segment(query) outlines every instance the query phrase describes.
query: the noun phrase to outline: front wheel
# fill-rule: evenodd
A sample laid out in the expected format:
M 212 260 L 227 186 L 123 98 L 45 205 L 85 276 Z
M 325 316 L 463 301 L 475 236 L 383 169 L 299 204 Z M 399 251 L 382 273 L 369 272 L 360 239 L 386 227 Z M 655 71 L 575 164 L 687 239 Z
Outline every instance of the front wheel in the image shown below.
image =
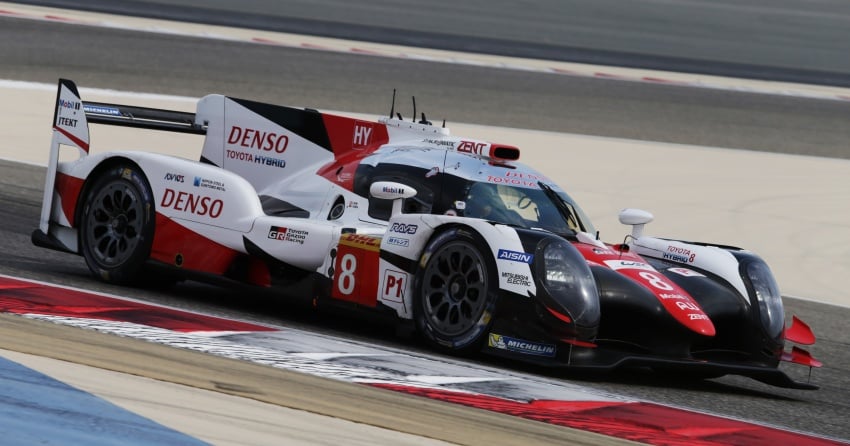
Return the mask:
M 498 294 L 498 281 L 495 263 L 480 236 L 462 228 L 453 228 L 439 234 L 431 240 L 423 253 L 414 283 L 415 298 L 414 305 L 414 317 L 419 331 L 430 344 L 456 353 L 476 348 L 483 342 L 492 318 Z
M 81 250 L 88 266 L 94 275 L 108 282 L 124 284 L 137 281 L 140 277 L 144 265 L 150 254 L 155 226 L 154 204 L 150 188 L 144 176 L 137 167 L 130 165 L 118 165 L 101 173 L 87 190 L 80 220 Z

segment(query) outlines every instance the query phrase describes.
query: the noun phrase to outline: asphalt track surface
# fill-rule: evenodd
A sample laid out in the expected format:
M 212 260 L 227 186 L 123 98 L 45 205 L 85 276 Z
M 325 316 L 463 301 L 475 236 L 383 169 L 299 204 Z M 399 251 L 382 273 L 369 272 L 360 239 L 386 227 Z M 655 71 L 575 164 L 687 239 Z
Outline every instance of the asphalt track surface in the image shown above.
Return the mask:
M 393 1 L 301 0 L 111 0 L 30 0 L 23 3 L 204 23 L 424 47 L 533 58 L 777 80 L 850 86 L 850 4 L 842 0 L 797 1 L 793 0 L 593 0 L 539 0 L 527 1 L 505 0 L 397 0 Z
M 418 109 L 435 122 L 459 122 L 678 143 L 843 158 L 850 158 L 850 128 L 846 122 L 850 112 L 850 101 L 832 101 L 628 82 L 374 57 L 200 39 L 33 21 L 0 18 L 0 38 L 5 43 L 0 50 L 0 78 L 53 83 L 60 77 L 72 78 L 81 86 L 199 97 L 212 92 L 288 105 L 376 114 L 388 113 L 394 87 L 399 91 L 396 110 L 409 118 L 412 112 L 410 97 L 416 96 Z
M 83 86 L 198 96 L 212 91 L 254 99 L 321 108 L 379 113 L 387 109 L 388 92 L 395 86 L 403 93 L 415 93 L 425 111 L 451 112 L 450 120 L 717 146 L 850 158 L 845 127 L 848 105 L 843 103 L 577 78 L 278 48 L 5 19 L 0 20 L 0 35 L 6 43 L 0 50 L 0 78 L 53 82 L 60 76 L 71 78 Z M 814 374 L 823 390 L 812 392 L 784 390 L 733 377 L 698 383 L 670 381 L 639 375 L 618 375 L 602 378 L 567 376 L 587 386 L 634 397 L 848 439 L 850 404 L 850 340 L 845 328 L 849 309 L 787 299 L 788 312 L 799 314 L 818 330 L 819 340 L 816 355 L 828 365 Z M 298 309 L 262 293 L 248 294 L 189 283 L 164 291 L 115 288 L 91 279 L 81 258 L 35 248 L 28 242 L 40 208 L 43 169 L 4 162 L 0 164 L 0 207 L 5 221 L 0 232 L 0 272 L 130 296 L 167 305 L 258 322 L 289 325 L 417 349 L 417 343 L 388 336 L 389 328 Z M 805 379 L 804 372 L 791 368 L 795 378 Z

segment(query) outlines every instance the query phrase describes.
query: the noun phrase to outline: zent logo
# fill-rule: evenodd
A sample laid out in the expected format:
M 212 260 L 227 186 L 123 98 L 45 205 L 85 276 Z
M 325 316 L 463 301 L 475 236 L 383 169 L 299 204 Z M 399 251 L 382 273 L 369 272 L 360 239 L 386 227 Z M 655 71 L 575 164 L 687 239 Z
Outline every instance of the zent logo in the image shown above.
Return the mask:
M 499 259 L 527 263 L 532 263 L 534 255 L 532 254 L 501 249 L 499 249 L 497 257 Z
M 484 148 L 487 144 L 485 143 L 478 143 L 471 141 L 461 141 L 457 147 L 456 151 L 460 152 L 469 153 L 477 155 L 482 155 Z

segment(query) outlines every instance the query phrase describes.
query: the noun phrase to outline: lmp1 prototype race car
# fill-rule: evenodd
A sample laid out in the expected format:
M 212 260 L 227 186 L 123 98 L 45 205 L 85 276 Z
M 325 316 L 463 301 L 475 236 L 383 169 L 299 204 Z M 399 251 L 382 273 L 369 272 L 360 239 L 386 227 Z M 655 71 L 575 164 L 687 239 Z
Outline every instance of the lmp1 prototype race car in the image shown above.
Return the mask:
M 634 208 L 621 211 L 620 222 L 633 226 L 624 243 L 604 244 L 575 200 L 543 174 L 520 163 L 518 147 L 453 136 L 446 127 L 392 117 L 370 121 L 216 95 L 202 97 L 193 113 L 82 101 L 73 81 L 59 80 L 53 132 L 40 225 L 31 238 L 36 245 L 82 255 L 93 274 L 110 283 L 138 283 L 154 270 L 192 279 L 216 278 L 280 290 L 282 296 L 305 299 L 317 306 L 332 305 L 381 311 L 412 327 L 434 348 L 454 353 L 482 351 L 541 364 L 602 371 L 623 367 L 639 367 L 703 377 L 739 374 L 776 386 L 816 390 L 815 384 L 794 381 L 777 367 L 784 360 L 816 368 L 821 364 L 799 346 L 785 353 L 785 340 L 808 345 L 815 341 L 810 328 L 795 317 L 787 330 L 781 294 L 768 266 L 754 253 L 734 247 L 650 237 L 642 234 L 652 215 Z M 89 122 L 205 135 L 200 159 L 194 160 L 140 151 L 89 152 Z M 59 162 L 60 149 L 80 153 L 76 160 Z

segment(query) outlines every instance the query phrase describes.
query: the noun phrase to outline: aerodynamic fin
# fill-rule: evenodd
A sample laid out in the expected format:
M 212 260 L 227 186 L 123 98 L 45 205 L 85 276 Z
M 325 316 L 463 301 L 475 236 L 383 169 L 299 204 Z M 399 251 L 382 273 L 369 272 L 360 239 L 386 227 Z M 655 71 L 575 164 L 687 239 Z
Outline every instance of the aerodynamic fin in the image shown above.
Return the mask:
M 44 235 L 48 233 L 50 217 L 53 206 L 57 167 L 59 162 L 60 145 L 77 147 L 81 156 L 86 156 L 89 151 L 89 131 L 83 104 L 76 86 L 73 81 L 59 78 L 52 126 L 53 132 L 48 162 L 39 228 Z
M 370 153 L 390 140 L 384 124 L 328 114 L 315 110 L 273 105 L 247 100 L 217 95 L 209 95 L 199 101 L 195 120 L 205 122 L 208 128 L 202 154 L 202 160 L 238 174 L 248 179 L 259 192 L 269 185 L 305 169 L 315 169 L 339 159 Z
M 792 323 L 785 331 L 785 339 L 798 344 L 807 345 L 811 345 L 815 343 L 816 339 L 813 332 L 809 326 L 795 315 L 792 318 Z
M 822 367 L 822 362 L 817 360 L 807 351 L 794 345 L 791 352 L 783 352 L 781 359 L 783 361 L 790 362 L 816 368 Z
M 65 79 L 59 79 L 53 124 L 54 136 L 54 145 L 59 144 L 74 146 L 87 154 L 89 150 L 89 131 L 83 104 L 76 86 L 72 81 Z

